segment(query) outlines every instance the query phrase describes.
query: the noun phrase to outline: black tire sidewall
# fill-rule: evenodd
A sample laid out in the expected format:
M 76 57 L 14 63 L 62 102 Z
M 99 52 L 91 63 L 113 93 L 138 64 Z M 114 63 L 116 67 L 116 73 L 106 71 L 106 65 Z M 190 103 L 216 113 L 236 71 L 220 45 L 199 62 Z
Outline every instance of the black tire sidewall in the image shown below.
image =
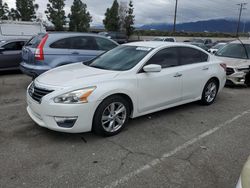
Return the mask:
M 219 86 L 218 82 L 214 79 L 210 79 L 206 84 L 203 90 L 201 102 L 203 105 L 209 105 L 213 104 L 216 99 L 218 93 L 219 87 Z M 206 89 L 210 83 L 215 83 L 217 87 L 216 88 L 216 94 L 214 98 L 211 102 L 207 102 L 206 98 L 205 100 L 205 95 Z
M 99 135 L 107 137 L 108 136 L 113 136 L 121 132 L 124 128 L 129 118 L 130 114 L 130 109 L 129 104 L 123 97 L 114 95 L 116 96 L 111 96 L 103 100 L 97 108 L 93 119 L 93 126 L 92 128 L 93 132 Z M 126 110 L 126 118 L 125 122 L 122 127 L 118 130 L 114 132 L 107 132 L 102 126 L 101 120 L 102 116 L 103 113 L 107 106 L 114 102 L 119 102 L 123 104 L 125 106 Z

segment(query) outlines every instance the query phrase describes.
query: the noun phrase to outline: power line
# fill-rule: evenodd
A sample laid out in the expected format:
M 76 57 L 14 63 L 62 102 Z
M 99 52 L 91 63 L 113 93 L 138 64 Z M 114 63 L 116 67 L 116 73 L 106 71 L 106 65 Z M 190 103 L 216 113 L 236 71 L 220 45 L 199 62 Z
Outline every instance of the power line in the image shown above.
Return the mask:
M 242 10 L 246 10 L 245 5 L 246 7 L 247 3 L 240 3 L 236 5 L 239 6 L 240 6 L 239 16 L 237 28 L 236 37 L 240 36 L 239 35 L 240 21 L 241 23 Z

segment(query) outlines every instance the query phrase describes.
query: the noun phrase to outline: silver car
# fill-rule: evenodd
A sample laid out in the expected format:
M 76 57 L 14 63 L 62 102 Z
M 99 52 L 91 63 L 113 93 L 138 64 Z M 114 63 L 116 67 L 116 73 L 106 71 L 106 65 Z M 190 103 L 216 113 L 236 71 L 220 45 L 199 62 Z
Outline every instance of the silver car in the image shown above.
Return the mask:
M 23 60 L 20 66 L 21 71 L 26 74 L 34 78 L 47 71 L 53 68 L 68 64 L 79 62 L 83 62 L 91 60 L 105 52 L 114 48 L 119 45 L 114 41 L 105 37 L 100 36 L 100 35 L 84 33 L 57 32 L 56 32 L 52 33 L 40 34 L 34 37 L 29 41 L 25 45 L 22 52 L 22 58 Z

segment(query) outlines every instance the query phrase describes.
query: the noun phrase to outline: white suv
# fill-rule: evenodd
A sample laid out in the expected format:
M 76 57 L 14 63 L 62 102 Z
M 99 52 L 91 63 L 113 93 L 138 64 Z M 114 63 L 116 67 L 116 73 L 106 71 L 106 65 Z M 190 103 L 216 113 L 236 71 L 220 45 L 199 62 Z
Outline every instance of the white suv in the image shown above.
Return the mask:
M 227 84 L 234 85 L 249 85 L 250 83 L 249 77 L 250 65 L 250 40 L 239 40 L 231 42 L 217 52 L 216 55 L 219 59 L 223 61 L 227 66 Z

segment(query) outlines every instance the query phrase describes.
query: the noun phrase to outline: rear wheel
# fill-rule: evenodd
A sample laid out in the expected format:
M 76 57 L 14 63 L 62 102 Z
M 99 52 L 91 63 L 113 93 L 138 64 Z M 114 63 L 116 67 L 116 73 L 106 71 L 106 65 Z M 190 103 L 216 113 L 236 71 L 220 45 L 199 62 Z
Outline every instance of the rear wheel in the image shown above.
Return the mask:
M 93 125 L 93 131 L 98 134 L 104 136 L 112 136 L 117 134 L 122 131 L 129 118 L 130 112 L 129 104 L 125 99 L 120 96 L 111 96 L 103 101 L 99 106 L 96 111 L 94 116 Z
M 219 86 L 218 81 L 216 79 L 212 79 L 208 81 L 204 88 L 202 95 L 201 103 L 205 105 L 209 105 L 213 103 L 215 100 L 218 92 Z

